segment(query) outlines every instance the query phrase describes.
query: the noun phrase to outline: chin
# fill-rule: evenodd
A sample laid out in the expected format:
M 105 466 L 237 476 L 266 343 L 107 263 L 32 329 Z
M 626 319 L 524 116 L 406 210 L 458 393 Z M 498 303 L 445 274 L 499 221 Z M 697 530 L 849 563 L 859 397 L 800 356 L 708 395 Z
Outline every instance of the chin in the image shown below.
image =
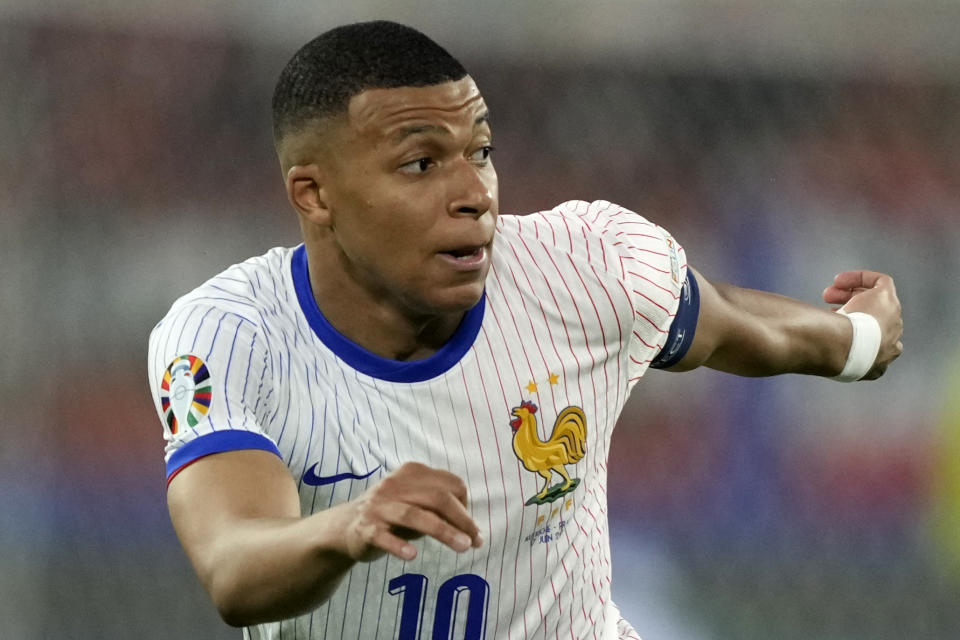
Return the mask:
M 430 312 L 439 314 L 460 313 L 470 310 L 481 300 L 484 292 L 484 282 L 474 283 L 448 288 L 431 297 L 424 306 Z
M 484 287 L 480 285 L 469 290 L 458 290 L 455 295 L 450 296 L 449 301 L 445 306 L 447 311 L 452 312 L 464 312 L 469 310 L 475 306 L 483 297 Z

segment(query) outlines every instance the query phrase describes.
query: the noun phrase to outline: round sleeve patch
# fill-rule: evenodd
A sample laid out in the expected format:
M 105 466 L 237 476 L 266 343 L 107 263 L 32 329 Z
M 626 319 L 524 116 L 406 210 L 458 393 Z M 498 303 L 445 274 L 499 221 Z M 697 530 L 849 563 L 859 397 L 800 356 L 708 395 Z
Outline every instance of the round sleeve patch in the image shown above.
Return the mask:
M 212 389 L 209 370 L 203 360 L 192 354 L 180 355 L 173 360 L 165 371 L 160 387 L 160 399 L 166 425 L 171 434 L 176 434 L 183 429 L 195 427 L 208 413 L 212 397 Z

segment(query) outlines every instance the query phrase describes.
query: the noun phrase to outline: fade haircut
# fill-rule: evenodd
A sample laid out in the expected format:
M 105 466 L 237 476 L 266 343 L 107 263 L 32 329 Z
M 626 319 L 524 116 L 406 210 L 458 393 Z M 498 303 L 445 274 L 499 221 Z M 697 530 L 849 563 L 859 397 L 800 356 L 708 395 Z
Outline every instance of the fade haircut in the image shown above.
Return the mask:
M 345 112 L 352 97 L 367 89 L 428 86 L 458 80 L 468 75 L 463 66 L 444 49 L 421 32 L 406 26 L 386 21 L 374 21 L 341 26 L 321 34 L 297 51 L 280 74 L 274 93 L 272 103 L 274 140 L 278 144 L 286 136 L 314 120 Z

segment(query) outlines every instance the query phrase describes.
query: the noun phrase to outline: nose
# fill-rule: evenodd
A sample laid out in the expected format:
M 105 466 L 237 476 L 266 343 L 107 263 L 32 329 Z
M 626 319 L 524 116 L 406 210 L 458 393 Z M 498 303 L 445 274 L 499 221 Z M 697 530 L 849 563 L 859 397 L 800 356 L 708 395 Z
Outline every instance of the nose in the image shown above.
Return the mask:
M 497 182 L 497 177 L 492 165 L 478 166 L 466 158 L 456 163 L 455 174 L 450 187 L 449 211 L 451 215 L 465 215 L 480 217 L 491 209 L 496 196 Z

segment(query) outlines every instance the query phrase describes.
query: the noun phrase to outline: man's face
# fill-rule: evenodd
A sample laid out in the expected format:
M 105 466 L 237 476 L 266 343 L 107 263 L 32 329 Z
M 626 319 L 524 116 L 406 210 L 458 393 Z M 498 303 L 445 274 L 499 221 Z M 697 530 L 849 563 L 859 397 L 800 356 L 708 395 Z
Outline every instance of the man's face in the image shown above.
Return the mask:
M 432 86 L 366 90 L 350 101 L 347 115 L 332 136 L 330 173 L 321 190 L 331 217 L 330 236 L 341 254 L 342 273 L 326 275 L 342 278 L 345 292 L 356 291 L 369 294 L 379 301 L 398 305 L 405 313 L 433 315 L 467 310 L 480 299 L 490 263 L 492 243 L 498 209 L 497 177 L 490 156 L 491 133 L 485 104 L 473 80 L 468 76 L 460 80 Z

